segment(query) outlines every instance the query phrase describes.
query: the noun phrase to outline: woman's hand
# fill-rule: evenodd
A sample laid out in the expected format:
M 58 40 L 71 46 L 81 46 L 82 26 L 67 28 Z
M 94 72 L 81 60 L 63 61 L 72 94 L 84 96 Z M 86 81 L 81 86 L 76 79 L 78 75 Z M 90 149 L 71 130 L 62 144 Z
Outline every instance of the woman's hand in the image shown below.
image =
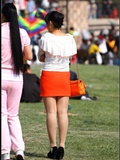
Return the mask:
M 45 54 L 42 54 L 40 57 L 40 61 L 43 62 L 45 61 Z

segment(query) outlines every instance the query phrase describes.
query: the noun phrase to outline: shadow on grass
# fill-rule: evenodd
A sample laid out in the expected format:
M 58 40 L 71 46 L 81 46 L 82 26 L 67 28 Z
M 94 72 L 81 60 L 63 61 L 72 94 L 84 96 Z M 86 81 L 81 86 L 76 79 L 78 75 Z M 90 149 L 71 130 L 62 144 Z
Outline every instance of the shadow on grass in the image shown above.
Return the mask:
M 46 156 L 42 154 L 38 154 L 34 153 L 24 152 L 25 156 L 30 157 L 35 157 L 44 158 L 48 158 Z M 16 160 L 15 157 L 10 160 Z M 15 155 L 12 151 L 11 154 L 11 155 Z
M 38 154 L 34 153 L 25 152 L 25 156 L 32 157 L 37 157 L 41 158 L 39 157 L 44 158 L 48 158 L 42 154 Z

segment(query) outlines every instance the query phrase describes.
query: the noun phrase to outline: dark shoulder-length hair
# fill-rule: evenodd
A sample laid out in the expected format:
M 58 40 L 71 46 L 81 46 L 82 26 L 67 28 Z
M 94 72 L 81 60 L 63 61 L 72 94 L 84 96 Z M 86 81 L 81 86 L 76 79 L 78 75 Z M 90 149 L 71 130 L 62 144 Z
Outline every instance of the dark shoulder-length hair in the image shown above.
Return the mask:
M 50 24 L 49 23 L 51 20 L 55 28 L 59 29 L 59 27 L 60 29 L 63 24 L 64 16 L 62 13 L 55 11 L 51 11 L 53 12 L 49 12 L 45 17 L 45 20 L 46 24 Z
M 20 72 L 23 68 L 23 57 L 22 48 L 20 34 L 18 22 L 18 19 L 17 10 L 14 4 L 12 3 L 7 3 L 3 5 L 2 10 L 2 14 L 4 15 L 6 23 L 7 22 L 9 22 L 10 32 L 10 36 L 11 48 L 13 60 L 14 66 L 14 72 L 15 74 L 19 74 Z

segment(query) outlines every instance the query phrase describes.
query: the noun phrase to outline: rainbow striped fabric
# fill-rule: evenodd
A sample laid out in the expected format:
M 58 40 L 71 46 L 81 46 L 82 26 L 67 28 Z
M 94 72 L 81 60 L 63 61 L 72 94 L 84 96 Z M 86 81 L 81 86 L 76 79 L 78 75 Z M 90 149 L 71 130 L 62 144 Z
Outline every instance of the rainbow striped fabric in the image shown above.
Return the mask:
M 20 27 L 26 30 L 29 36 L 32 37 L 36 34 L 40 33 L 44 31 L 46 31 L 46 24 L 44 20 L 44 18 L 47 13 L 47 12 L 40 8 L 36 8 L 30 15 L 24 18 L 23 17 L 19 15 L 18 18 L 18 22 Z

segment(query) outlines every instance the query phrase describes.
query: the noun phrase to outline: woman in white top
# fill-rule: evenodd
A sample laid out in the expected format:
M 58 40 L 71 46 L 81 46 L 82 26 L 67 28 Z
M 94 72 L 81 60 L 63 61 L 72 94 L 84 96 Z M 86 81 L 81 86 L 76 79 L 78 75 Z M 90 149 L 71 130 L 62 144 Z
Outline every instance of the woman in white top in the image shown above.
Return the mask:
M 23 56 L 25 60 L 31 60 L 32 58 L 32 54 L 30 46 L 30 38 L 29 38 L 27 33 L 24 29 L 20 29 L 18 25 L 17 12 L 16 8 L 13 3 L 7 3 L 3 6 L 2 11 L 2 23 L 1 28 L 2 38 L 1 60 L 2 82 L 2 105 L 1 109 L 2 125 L 2 131 L 1 135 L 2 139 L 1 147 L 2 155 L 2 160 L 10 160 L 10 153 L 11 149 L 15 152 L 16 160 L 23 160 L 24 158 L 24 150 L 25 148 L 23 139 L 22 135 L 22 131 L 18 114 L 19 114 L 19 107 L 23 84 L 23 76 L 22 72 L 23 66 Z
M 45 18 L 46 23 L 48 31 L 40 40 L 39 43 L 39 50 L 38 57 L 41 62 L 44 62 L 42 71 L 40 79 L 40 94 L 43 98 L 44 103 L 46 111 L 46 121 L 48 133 L 50 144 L 50 150 L 48 154 L 47 155 L 48 158 L 55 159 L 62 159 L 64 155 L 64 152 L 66 136 L 68 127 L 68 118 L 67 114 L 69 98 L 70 94 L 70 81 L 69 62 L 69 58 L 77 53 L 76 44 L 74 39 L 72 35 L 68 34 L 65 34 L 65 33 L 61 31 L 61 27 L 63 24 L 64 16 L 63 14 L 56 11 L 52 11 L 47 14 Z M 59 144 L 57 149 L 56 138 L 56 137 L 57 117 L 58 119 Z

